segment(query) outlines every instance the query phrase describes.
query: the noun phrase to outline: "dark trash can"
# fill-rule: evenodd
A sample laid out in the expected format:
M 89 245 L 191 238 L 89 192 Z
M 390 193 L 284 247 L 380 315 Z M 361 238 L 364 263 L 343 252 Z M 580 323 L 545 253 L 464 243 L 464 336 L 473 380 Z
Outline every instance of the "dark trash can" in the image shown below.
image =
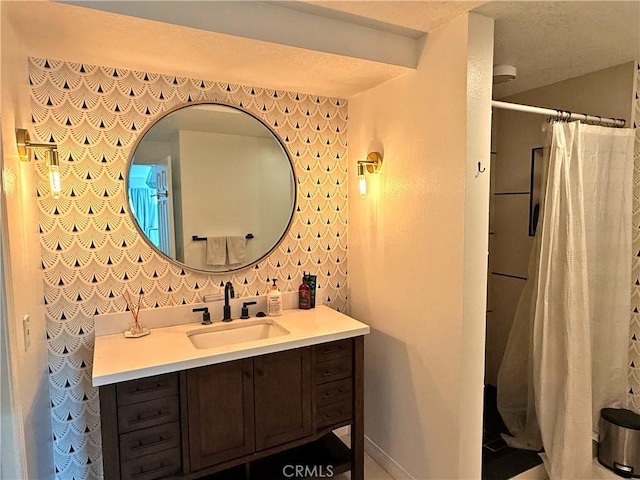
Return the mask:
M 603 408 L 601 412 L 599 426 L 599 435 L 598 458 L 599 463 L 623 477 L 630 478 L 640 478 L 640 415 L 626 409 Z

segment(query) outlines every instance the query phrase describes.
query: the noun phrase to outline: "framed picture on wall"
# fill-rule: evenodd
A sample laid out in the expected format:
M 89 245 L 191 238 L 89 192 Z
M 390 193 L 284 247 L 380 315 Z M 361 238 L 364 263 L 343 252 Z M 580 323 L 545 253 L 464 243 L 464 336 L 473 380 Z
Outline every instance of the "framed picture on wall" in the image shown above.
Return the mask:
M 543 147 L 538 147 L 531 150 L 531 166 L 530 189 L 529 222 L 529 236 L 535 236 L 539 218 L 542 183 L 542 173 Z

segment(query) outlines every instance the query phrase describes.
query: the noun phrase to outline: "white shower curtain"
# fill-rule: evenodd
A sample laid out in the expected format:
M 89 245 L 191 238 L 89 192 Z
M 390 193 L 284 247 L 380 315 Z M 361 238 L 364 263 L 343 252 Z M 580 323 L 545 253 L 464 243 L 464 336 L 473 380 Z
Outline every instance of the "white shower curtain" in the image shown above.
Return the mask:
M 627 384 L 626 375 L 630 319 L 631 253 L 631 210 L 633 182 L 633 131 L 585 125 L 577 123 L 553 123 L 541 219 L 530 263 L 529 281 L 521 299 L 498 378 L 498 407 L 514 438 L 509 443 L 520 448 L 545 449 L 547 470 L 551 479 L 582 479 L 595 478 L 592 470 L 592 434 L 597 428 L 600 409 L 606 406 L 623 407 Z

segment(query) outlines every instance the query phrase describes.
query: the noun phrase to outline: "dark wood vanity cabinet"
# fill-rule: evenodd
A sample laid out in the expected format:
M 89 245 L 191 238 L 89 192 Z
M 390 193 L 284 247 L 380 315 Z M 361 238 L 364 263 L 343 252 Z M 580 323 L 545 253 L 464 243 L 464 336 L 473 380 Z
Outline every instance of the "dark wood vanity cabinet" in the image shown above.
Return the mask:
M 253 359 L 246 359 L 197 368 L 186 371 L 186 393 L 184 397 L 187 405 L 188 439 L 188 450 L 191 470 L 195 471 L 254 452 L 254 416 Z
M 186 372 L 189 436 L 189 455 L 192 471 L 219 464 L 232 459 L 307 436 L 313 434 L 311 391 L 311 361 L 310 348 L 293 350 L 193 369 Z
M 165 478 L 196 478 L 211 475 L 240 480 L 274 480 L 283 477 L 283 464 L 331 465 L 333 475 L 351 469 L 351 479 L 363 480 L 363 401 L 362 396 L 363 336 L 234 361 L 100 387 L 100 395 L 105 479 L 151 480 Z M 351 425 L 351 450 L 330 432 L 343 425 Z M 330 450 L 328 458 L 323 450 Z
M 314 347 L 314 365 L 316 412 L 316 427 L 321 428 L 352 419 L 353 409 L 353 351 L 351 339 L 319 345 Z
M 313 433 L 312 402 L 311 348 L 302 348 L 254 358 L 255 442 L 257 452 L 308 436 Z
M 181 431 L 178 374 L 172 373 L 101 387 L 99 391 L 101 412 L 104 478 L 109 479 L 125 479 L 150 480 L 175 476 L 182 471 L 181 450 Z

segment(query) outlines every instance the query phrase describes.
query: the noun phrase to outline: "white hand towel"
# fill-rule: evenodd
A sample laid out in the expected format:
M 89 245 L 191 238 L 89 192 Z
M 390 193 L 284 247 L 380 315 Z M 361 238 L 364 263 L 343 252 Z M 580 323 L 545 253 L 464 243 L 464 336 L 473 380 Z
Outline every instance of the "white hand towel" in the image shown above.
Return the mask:
M 230 236 L 226 238 L 227 248 L 229 259 L 229 264 L 235 264 L 244 262 L 246 257 L 246 240 L 245 236 Z
M 226 255 L 226 237 L 207 237 L 206 242 L 206 265 L 225 265 Z

